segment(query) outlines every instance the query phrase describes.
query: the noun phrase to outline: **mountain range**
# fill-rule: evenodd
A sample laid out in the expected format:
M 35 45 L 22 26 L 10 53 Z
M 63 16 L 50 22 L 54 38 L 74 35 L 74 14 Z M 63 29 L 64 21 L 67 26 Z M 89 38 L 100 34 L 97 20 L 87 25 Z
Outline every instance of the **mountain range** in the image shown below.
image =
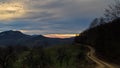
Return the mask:
M 27 35 L 19 31 L 15 31 L 9 30 L 10 31 L 5 31 L 0 33 L 0 46 L 17 46 L 15 45 L 24 46 L 50 46 L 55 45 L 68 44 L 72 44 L 72 42 L 74 38 L 66 38 L 62 39 L 58 38 L 49 38 L 42 35 Z

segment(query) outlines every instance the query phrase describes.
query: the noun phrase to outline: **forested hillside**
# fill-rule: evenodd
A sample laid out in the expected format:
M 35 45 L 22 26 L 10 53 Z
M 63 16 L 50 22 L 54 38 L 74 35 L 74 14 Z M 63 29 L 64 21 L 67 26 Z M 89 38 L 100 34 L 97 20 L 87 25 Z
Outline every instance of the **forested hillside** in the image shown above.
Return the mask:
M 14 46 L 4 47 L 0 47 L 0 68 L 89 68 L 87 67 L 91 68 L 94 68 L 94 66 L 93 62 L 89 61 L 88 60 L 86 57 L 86 52 L 85 54 L 86 49 L 85 49 L 79 45 L 63 45 L 59 46 L 53 46 L 45 48 L 40 46 L 35 46 L 31 48 L 30 47 L 22 46 Z
M 80 34 L 81 35 L 75 38 L 75 42 L 78 43 L 83 44 L 90 45 L 96 49 L 98 55 L 96 55 L 101 57 L 101 59 L 106 59 L 104 60 L 110 61 L 114 63 L 120 64 L 119 62 L 120 60 L 120 56 L 119 58 L 120 54 L 120 18 L 118 18 L 114 20 L 105 24 L 103 24 L 96 26 L 92 28 L 90 28 Z

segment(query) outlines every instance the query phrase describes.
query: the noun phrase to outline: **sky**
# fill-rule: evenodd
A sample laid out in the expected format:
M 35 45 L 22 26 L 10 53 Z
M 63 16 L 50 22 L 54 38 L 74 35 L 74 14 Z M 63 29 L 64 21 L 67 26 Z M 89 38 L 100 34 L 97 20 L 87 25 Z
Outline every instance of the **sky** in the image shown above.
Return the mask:
M 92 20 L 97 17 L 103 16 L 104 12 L 104 9 L 108 7 L 108 5 L 112 3 L 112 0 L 0 0 L 0 31 L 13 30 L 18 30 L 27 34 L 75 34 L 79 33 L 88 28 L 89 25 Z

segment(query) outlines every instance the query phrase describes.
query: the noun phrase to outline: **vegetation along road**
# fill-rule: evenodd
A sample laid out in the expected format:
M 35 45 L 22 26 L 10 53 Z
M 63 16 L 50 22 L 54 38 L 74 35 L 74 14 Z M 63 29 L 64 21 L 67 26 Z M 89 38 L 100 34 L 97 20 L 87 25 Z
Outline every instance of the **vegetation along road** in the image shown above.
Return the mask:
M 88 49 L 89 47 L 89 52 L 87 54 L 88 58 L 95 62 L 97 64 L 96 68 L 119 68 L 115 66 L 106 62 L 99 59 L 95 56 L 95 49 L 90 46 L 87 46 Z

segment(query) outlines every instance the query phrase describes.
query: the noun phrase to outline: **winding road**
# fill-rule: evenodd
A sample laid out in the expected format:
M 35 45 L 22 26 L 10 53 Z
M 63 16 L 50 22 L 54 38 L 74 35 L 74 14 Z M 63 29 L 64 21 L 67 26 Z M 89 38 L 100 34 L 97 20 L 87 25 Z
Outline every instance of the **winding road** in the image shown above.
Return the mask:
M 96 63 L 98 65 L 94 68 L 119 68 L 115 66 L 106 62 L 99 59 L 95 56 L 95 49 L 90 46 L 87 46 L 88 49 L 89 47 L 89 52 L 87 53 L 87 57 Z

